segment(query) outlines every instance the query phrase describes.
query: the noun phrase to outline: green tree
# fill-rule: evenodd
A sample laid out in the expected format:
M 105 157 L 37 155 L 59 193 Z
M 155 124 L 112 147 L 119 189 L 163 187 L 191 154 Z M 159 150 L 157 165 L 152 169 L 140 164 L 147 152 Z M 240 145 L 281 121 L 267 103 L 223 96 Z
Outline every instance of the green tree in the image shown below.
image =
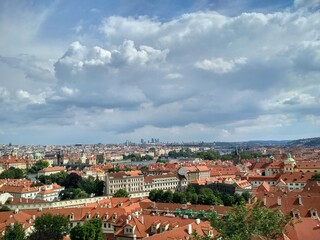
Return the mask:
M 105 182 L 102 180 L 98 180 L 100 179 L 96 178 L 95 183 L 95 195 L 98 196 L 102 196 L 104 192 L 104 190 Z
M 164 192 L 161 198 L 161 202 L 168 203 L 172 203 L 173 199 L 173 192 L 170 190 L 168 190 Z
M 65 183 L 65 187 L 68 188 L 77 188 L 81 186 L 83 180 L 81 176 L 76 173 L 73 172 L 69 174 L 66 178 Z
M 24 178 L 24 172 L 20 169 L 12 167 L 11 166 L 8 170 L 4 170 L 0 175 L 0 179 L 19 179 Z
M 157 190 L 155 189 L 154 189 L 150 191 L 149 194 L 149 198 L 151 201 L 155 201 L 156 197 Z
M 119 170 L 121 169 L 117 166 L 118 167 L 114 167 L 107 170 L 109 173 L 113 173 L 121 171 Z
M 198 201 L 200 204 L 211 205 L 218 205 L 218 200 L 217 198 L 213 193 L 212 189 L 208 188 L 201 188 L 198 195 Z
M 68 188 L 60 192 L 60 198 L 61 200 L 74 199 L 85 198 L 89 197 L 89 194 L 85 192 L 85 191 L 80 188 Z
M 96 190 L 96 184 L 94 178 L 91 176 L 90 175 L 87 179 L 83 179 L 80 186 L 79 187 L 87 193 L 90 194 L 95 194 Z
M 284 215 L 278 210 L 272 210 L 268 208 L 258 206 L 260 205 L 259 201 L 250 207 L 246 207 L 244 204 L 233 207 L 226 215 L 222 220 L 216 214 L 210 218 L 211 225 L 215 228 L 220 232 L 222 238 L 226 240 L 233 240 L 237 239 L 246 240 L 250 240 L 253 234 L 271 239 L 275 239 L 281 235 L 283 228 L 290 220 L 290 215 Z
M 34 231 L 30 234 L 29 239 L 30 240 L 44 240 L 42 239 L 51 240 L 59 240 L 61 239 L 68 234 L 70 230 L 69 227 L 70 223 L 67 217 L 61 215 L 43 214 L 35 220 L 34 225 Z
M 198 195 L 196 193 L 186 192 L 186 195 L 187 201 L 193 204 L 197 204 L 198 202 Z
M 147 172 L 149 169 L 149 167 L 145 165 L 141 167 L 140 166 L 140 170 L 143 172 Z
M 316 174 L 312 175 L 312 176 L 310 180 L 313 180 L 320 181 L 320 174 Z
M 129 197 L 129 193 L 124 189 L 119 189 L 118 191 L 114 193 L 113 197 Z
M 250 198 L 252 197 L 250 193 L 248 192 L 244 192 L 243 191 L 242 196 L 247 203 L 248 203 Z
M 163 198 L 164 191 L 161 189 L 159 190 L 157 190 L 155 194 L 155 200 L 154 201 L 158 202 L 162 202 L 161 201 Z
M 77 225 L 71 229 L 70 232 L 70 236 L 71 240 L 83 240 L 84 238 L 84 229 L 81 225 Z
M 6 206 L 3 206 L 0 208 L 0 212 L 11 211 L 11 209 L 10 208 Z
M 196 191 L 193 185 L 189 184 L 188 185 L 186 189 L 186 192 L 189 193 L 196 193 Z
M 65 171 L 61 171 L 61 172 L 54 174 L 49 175 L 51 176 L 45 176 L 43 175 L 38 178 L 38 180 L 44 184 L 49 184 L 56 183 L 62 186 L 65 186 L 66 184 L 66 179 L 68 175 L 69 174 Z
M 49 162 L 44 160 L 40 160 L 36 162 L 28 171 L 30 173 L 37 173 L 38 171 L 48 167 L 49 166 Z
M 176 191 L 175 193 L 174 191 L 173 198 L 173 202 L 176 203 L 180 203 L 184 204 L 187 203 L 186 195 L 184 193 Z
M 83 225 L 84 231 L 84 240 L 103 240 L 102 225 L 102 220 L 100 219 L 95 218 L 90 220 Z
M 102 220 L 99 218 L 95 218 L 86 222 L 82 225 L 77 225 L 76 227 L 72 228 L 70 232 L 70 236 L 71 240 L 103 240 L 104 238 L 103 239 L 102 224 Z
M 14 226 L 8 226 L 6 227 L 4 235 L 2 236 L 2 240 L 25 240 L 26 238 L 26 234 L 24 229 L 21 223 L 16 222 L 12 225 Z

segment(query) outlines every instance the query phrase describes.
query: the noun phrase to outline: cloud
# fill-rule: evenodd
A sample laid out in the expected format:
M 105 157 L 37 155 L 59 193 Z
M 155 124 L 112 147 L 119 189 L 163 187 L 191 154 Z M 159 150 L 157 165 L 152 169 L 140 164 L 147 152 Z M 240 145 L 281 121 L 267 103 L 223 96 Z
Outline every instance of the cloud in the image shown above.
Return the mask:
M 39 95 L 31 94 L 29 92 L 19 89 L 16 93 L 17 99 L 27 104 L 45 104 L 46 102 L 45 97 L 45 93 L 37 94 Z
M 213 73 L 223 74 L 228 73 L 234 71 L 240 65 L 246 64 L 247 60 L 247 59 L 243 57 L 233 60 L 227 61 L 221 58 L 209 59 L 211 60 L 206 59 L 195 63 L 195 67 L 205 70 L 215 72 Z
M 10 93 L 8 92 L 6 88 L 0 86 L 0 102 L 7 102 L 9 98 Z
M 319 12 L 309 8 L 298 8 L 294 7 L 282 11 L 265 13 L 249 11 L 231 16 L 208 10 L 186 13 L 166 19 L 150 16 L 107 16 L 100 22 L 89 27 L 87 22 L 79 33 L 71 29 L 74 41 L 69 41 L 62 52 L 54 52 L 47 58 L 41 54 L 2 54 L 0 58 L 1 83 L 0 90 L 0 106 L 6 112 L 0 121 L 7 130 L 3 138 L 16 129 L 26 134 L 33 130 L 40 132 L 44 129 L 54 129 L 51 133 L 54 139 L 59 139 L 55 131 L 76 132 L 75 138 L 94 140 L 97 135 L 97 142 L 105 142 L 105 136 L 114 141 L 126 139 L 133 140 L 158 135 L 161 139 L 176 140 L 203 140 L 208 141 L 277 138 L 292 138 L 295 131 L 297 136 L 312 135 L 319 126 L 319 108 L 320 46 L 318 37 Z M 42 26 L 38 26 L 30 38 L 30 42 L 34 42 Z M 294 130 L 304 125 L 305 132 Z M 82 22 L 77 18 L 72 26 Z M 45 52 L 50 53 L 50 43 Z M 68 39 L 61 36 L 63 42 Z M 41 21 L 45 22 L 46 14 Z
M 295 0 L 294 2 L 294 6 L 298 8 L 303 7 L 305 7 L 316 8 L 320 6 L 320 1 L 318 0 Z

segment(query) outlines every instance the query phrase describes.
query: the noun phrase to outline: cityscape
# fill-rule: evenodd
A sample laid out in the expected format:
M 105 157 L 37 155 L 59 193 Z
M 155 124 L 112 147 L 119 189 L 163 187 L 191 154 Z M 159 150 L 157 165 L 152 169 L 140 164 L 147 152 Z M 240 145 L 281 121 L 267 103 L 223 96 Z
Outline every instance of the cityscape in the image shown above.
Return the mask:
M 0 6 L 0 239 L 5 240 L 224 240 L 319 240 L 320 235 L 320 0 L 257 1 L 253 0 L 103 0 L 36 1 L 2 0 Z

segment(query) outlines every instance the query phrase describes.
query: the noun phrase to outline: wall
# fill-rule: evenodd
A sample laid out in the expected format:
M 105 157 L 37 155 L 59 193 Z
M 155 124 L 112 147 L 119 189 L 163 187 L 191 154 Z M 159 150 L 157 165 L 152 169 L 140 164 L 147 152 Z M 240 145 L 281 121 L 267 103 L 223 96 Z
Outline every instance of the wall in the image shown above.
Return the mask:
M 102 200 L 110 198 L 111 197 L 104 196 L 100 196 L 102 197 L 96 197 L 79 199 L 67 200 L 54 202 L 38 203 L 28 204 L 6 205 L 8 207 L 12 210 L 19 209 L 21 210 L 26 209 L 52 208 L 71 207 L 79 205 L 84 205 L 88 203 L 93 203 Z

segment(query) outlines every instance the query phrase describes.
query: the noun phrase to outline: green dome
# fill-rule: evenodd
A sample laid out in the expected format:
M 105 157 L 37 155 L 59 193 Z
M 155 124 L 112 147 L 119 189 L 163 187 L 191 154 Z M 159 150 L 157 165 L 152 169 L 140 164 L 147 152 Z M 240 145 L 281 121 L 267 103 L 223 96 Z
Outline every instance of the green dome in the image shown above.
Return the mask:
M 289 164 L 297 162 L 295 160 L 295 159 L 292 158 L 290 153 L 289 155 L 288 153 L 288 157 L 284 162 Z
M 41 154 L 38 152 L 36 152 L 35 155 L 35 157 L 41 157 Z

